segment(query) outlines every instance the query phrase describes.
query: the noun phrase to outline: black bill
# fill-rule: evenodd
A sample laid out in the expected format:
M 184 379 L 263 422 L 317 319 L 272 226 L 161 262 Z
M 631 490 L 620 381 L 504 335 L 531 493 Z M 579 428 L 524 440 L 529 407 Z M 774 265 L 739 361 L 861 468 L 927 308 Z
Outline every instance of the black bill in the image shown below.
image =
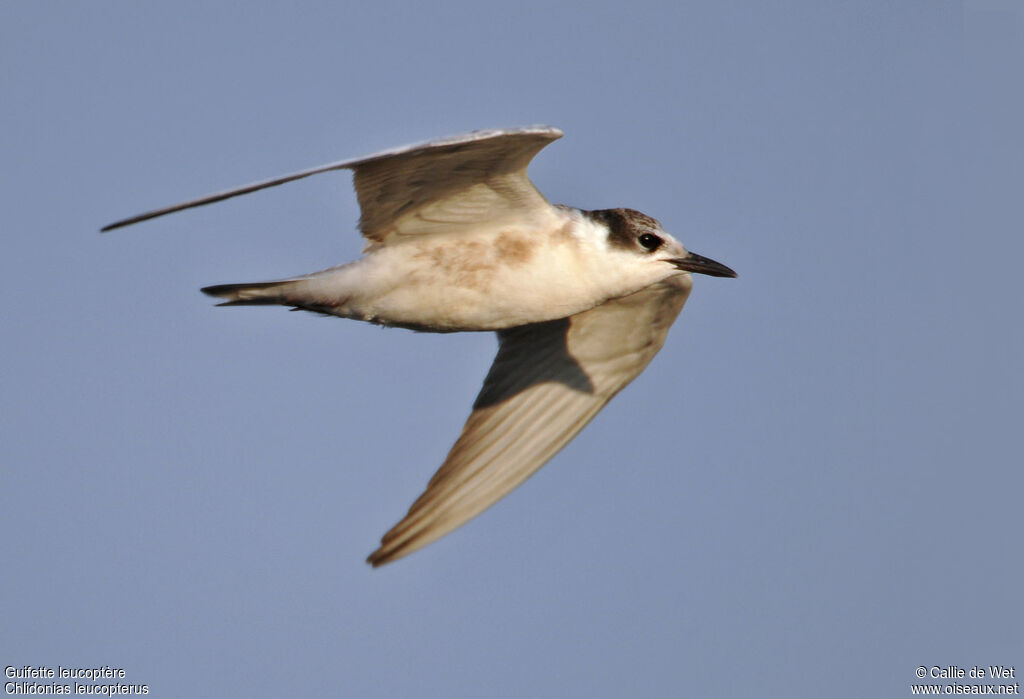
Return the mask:
M 713 260 L 691 252 L 685 257 L 681 258 L 677 258 L 670 260 L 678 269 L 695 273 L 699 273 L 719 277 L 725 277 L 734 278 L 738 276 L 736 272 L 730 268 L 720 263 Z

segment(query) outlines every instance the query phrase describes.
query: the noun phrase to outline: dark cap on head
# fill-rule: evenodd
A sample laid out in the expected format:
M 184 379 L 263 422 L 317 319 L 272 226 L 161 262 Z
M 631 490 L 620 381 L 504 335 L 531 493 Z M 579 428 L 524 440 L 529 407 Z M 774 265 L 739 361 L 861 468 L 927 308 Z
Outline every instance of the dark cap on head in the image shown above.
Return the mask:
M 584 215 L 595 221 L 602 223 L 609 229 L 609 242 L 613 245 L 626 248 L 635 248 L 638 235 L 646 231 L 661 231 L 660 223 L 653 218 L 636 210 L 624 208 L 584 211 Z

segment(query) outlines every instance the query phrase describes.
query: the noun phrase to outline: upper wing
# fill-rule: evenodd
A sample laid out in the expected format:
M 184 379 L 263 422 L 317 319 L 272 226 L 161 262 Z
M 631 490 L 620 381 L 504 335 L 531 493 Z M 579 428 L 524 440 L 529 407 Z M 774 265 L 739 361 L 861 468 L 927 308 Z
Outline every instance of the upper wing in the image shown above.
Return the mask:
M 614 300 L 569 318 L 499 331 L 499 351 L 460 436 L 424 492 L 414 503 L 405 518 L 384 535 L 380 548 L 367 558 L 376 567 L 417 550 L 460 526 L 517 487 L 565 446 L 613 396 L 637 376 L 662 347 L 668 331 L 687 299 L 691 283 L 688 275 L 677 275 L 632 295 Z
M 329 171 L 343 169 L 354 169 L 354 182 L 361 211 L 360 230 L 371 242 L 382 243 L 392 234 L 410 235 L 434 232 L 438 230 L 514 217 L 519 220 L 552 216 L 552 207 L 534 187 L 525 173 L 529 162 L 544 146 L 564 135 L 553 127 L 536 126 L 516 129 L 477 131 L 446 139 L 384 151 L 364 158 L 336 162 L 209 195 L 120 220 L 100 229 L 107 231 L 182 210 L 200 206 Z

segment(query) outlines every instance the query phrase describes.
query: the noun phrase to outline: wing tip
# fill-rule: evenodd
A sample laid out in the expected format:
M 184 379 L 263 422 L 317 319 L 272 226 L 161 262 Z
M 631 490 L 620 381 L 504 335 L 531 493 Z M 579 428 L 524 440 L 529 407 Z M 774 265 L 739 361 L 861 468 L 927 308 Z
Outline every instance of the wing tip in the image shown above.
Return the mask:
M 385 533 L 381 540 L 379 547 L 366 558 L 366 562 L 374 568 L 381 567 L 422 549 L 452 531 L 451 527 L 438 527 L 436 521 L 432 522 L 424 529 L 420 528 L 409 532 L 411 513 Z
M 411 552 L 402 548 L 394 549 L 388 549 L 384 544 L 364 559 L 374 569 L 379 568 L 400 558 Z
M 138 216 L 134 216 L 130 218 L 119 220 L 106 225 L 99 229 L 99 233 L 106 233 L 110 231 L 124 227 L 146 220 L 150 216 L 143 215 Z

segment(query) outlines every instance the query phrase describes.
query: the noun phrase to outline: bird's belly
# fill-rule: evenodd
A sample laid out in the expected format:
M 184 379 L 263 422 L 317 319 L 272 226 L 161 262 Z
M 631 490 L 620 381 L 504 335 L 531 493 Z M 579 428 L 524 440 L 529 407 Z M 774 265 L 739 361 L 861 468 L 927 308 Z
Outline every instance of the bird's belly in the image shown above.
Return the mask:
M 600 300 L 573 298 L 568 295 L 542 293 L 543 289 L 525 289 L 521 286 L 493 283 L 482 289 L 453 284 L 410 284 L 394 290 L 365 307 L 366 319 L 386 324 L 410 326 L 443 331 L 495 330 L 569 316 L 596 305 Z
M 494 330 L 565 317 L 588 309 L 605 301 L 609 297 L 571 250 L 560 250 L 509 234 L 487 244 L 464 240 L 427 244 L 413 243 L 378 253 L 361 261 L 364 283 L 360 285 L 363 292 L 350 298 L 348 315 L 379 323 L 442 331 Z

